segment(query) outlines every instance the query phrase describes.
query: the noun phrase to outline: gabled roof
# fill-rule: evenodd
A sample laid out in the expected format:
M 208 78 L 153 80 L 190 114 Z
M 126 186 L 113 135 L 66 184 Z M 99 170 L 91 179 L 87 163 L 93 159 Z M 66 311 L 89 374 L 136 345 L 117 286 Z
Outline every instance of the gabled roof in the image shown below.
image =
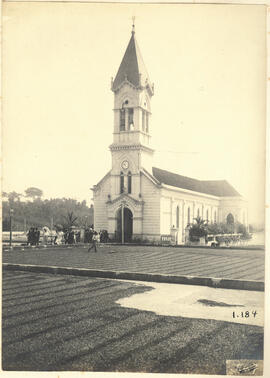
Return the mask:
M 220 197 L 231 197 L 242 196 L 225 180 L 202 181 L 184 176 L 179 175 L 168 171 L 153 167 L 152 169 L 154 177 L 160 182 L 164 184 L 184 189 L 193 191 L 207 194 Z
M 95 190 L 103 183 L 103 180 L 104 182 L 106 178 L 110 176 L 111 172 L 111 171 L 112 170 L 108 171 L 106 175 L 104 176 L 103 177 L 96 185 L 95 184 L 93 188 L 90 189 Z
M 112 91 L 116 91 L 121 85 L 125 81 L 127 81 L 136 87 L 145 86 L 149 86 L 151 89 L 151 83 L 144 63 L 135 37 L 135 33 L 136 32 L 132 31 L 132 35 L 119 68 L 116 76 L 113 82 L 112 87 Z

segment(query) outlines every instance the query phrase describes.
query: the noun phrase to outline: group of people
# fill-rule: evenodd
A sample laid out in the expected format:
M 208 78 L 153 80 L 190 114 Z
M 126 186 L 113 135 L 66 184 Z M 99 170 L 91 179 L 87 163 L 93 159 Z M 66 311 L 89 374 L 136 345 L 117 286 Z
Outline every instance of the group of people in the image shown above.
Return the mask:
M 94 235 L 96 231 L 94 230 L 93 225 L 91 227 L 86 229 L 84 235 L 84 243 L 88 243 L 87 244 L 92 242 L 93 235 Z M 109 236 L 107 230 L 100 230 L 100 232 L 98 233 L 100 241 L 100 242 L 105 243 L 107 243 L 109 240 Z
M 64 243 L 67 244 L 75 244 L 80 242 L 81 240 L 81 232 L 79 231 L 70 230 L 66 230 L 63 234 L 64 238 Z
M 92 242 L 92 238 L 94 234 L 94 229 L 92 225 L 90 228 L 86 228 L 84 234 L 84 243 L 88 243 L 87 244 Z
M 46 225 L 40 230 L 36 227 L 31 227 L 27 233 L 27 245 L 36 246 L 40 244 L 41 241 L 43 245 L 52 244 L 50 245 L 68 244 L 70 245 L 82 242 L 89 244 L 92 243 L 91 247 L 89 249 L 90 251 L 93 247 L 97 252 L 97 245 L 99 242 L 106 243 L 109 241 L 109 236 L 107 230 L 102 230 L 98 232 L 94 230 L 93 224 L 90 228 L 85 229 L 83 237 L 81 237 L 81 231 L 77 230 L 69 229 L 63 231 L 58 229 L 59 230 L 50 230 Z
M 31 227 L 28 232 L 27 235 L 27 245 L 32 245 L 30 246 L 39 245 L 40 237 L 40 232 L 38 228 Z

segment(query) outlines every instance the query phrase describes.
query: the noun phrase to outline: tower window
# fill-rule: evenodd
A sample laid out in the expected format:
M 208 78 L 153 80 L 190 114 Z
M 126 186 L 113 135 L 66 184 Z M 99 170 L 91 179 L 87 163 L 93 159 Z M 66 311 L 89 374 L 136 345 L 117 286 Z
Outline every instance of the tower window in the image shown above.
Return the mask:
M 134 113 L 133 108 L 129 108 L 128 111 L 128 126 L 129 130 L 133 129 L 134 125 L 133 116 Z
M 149 130 L 149 115 L 146 111 L 146 131 L 148 134 Z
M 120 174 L 120 193 L 124 193 L 124 175 L 122 171 Z
M 128 193 L 130 194 L 132 190 L 132 176 L 130 170 L 128 173 Z
M 125 109 L 121 108 L 123 109 L 120 109 L 120 131 L 125 131 Z

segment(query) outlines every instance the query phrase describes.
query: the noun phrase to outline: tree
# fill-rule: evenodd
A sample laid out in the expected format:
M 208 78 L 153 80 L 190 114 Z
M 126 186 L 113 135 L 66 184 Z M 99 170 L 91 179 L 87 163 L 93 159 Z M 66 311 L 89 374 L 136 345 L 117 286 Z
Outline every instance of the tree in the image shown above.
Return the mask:
M 9 203 L 12 204 L 15 202 L 13 201 L 20 201 L 20 199 L 22 196 L 23 195 L 14 191 L 11 192 L 3 192 L 2 195 L 3 198 L 7 198 Z
M 29 197 L 33 199 L 34 200 L 38 198 L 39 200 L 42 195 L 43 195 L 43 191 L 40 189 L 34 187 L 30 187 L 25 190 L 25 193 L 26 197 Z
M 54 225 L 60 225 L 64 226 L 63 221 L 67 226 L 71 225 L 80 226 L 87 222 L 87 226 L 93 223 L 93 209 L 87 206 L 84 201 L 80 202 L 74 199 L 64 199 L 58 198 L 42 200 L 42 199 L 35 201 L 27 201 L 25 202 L 17 200 L 13 202 L 9 202 L 7 196 L 2 204 L 3 231 L 9 231 L 9 221 L 10 217 L 9 212 L 11 207 L 14 211 L 13 222 L 13 230 L 20 231 L 30 227 L 42 227 L 46 225 L 50 227 L 53 218 Z M 68 213 L 72 213 L 68 217 L 67 216 Z
M 8 192 L 3 191 L 2 194 L 2 198 L 6 198 L 7 200 L 8 196 Z
M 75 216 L 73 212 L 69 212 L 68 211 L 67 216 L 64 217 L 65 220 L 64 227 L 69 229 L 70 228 L 76 224 L 76 220 L 79 218 Z
M 213 233 L 213 235 L 217 234 L 221 234 L 222 232 L 222 227 L 220 223 L 211 223 L 207 225 L 207 230 L 208 234 L 212 235 Z
M 252 235 L 248 232 L 247 228 L 244 224 L 238 223 L 237 224 L 237 232 L 243 235 L 240 237 L 243 239 L 251 239 L 252 237 Z
M 193 219 L 197 222 L 191 226 L 189 232 L 190 237 L 191 241 L 195 241 L 202 237 L 205 237 L 207 234 L 207 228 L 206 230 L 207 225 L 207 221 L 203 220 L 201 217 L 198 217 Z

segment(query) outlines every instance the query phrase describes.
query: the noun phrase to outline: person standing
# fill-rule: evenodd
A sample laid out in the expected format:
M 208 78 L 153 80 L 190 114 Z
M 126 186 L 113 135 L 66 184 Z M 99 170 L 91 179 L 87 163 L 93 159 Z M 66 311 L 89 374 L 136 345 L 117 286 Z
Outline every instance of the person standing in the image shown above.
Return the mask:
M 45 245 L 49 244 L 48 243 L 49 229 L 47 227 L 43 227 L 43 244 Z
M 64 243 L 67 244 L 68 244 L 69 235 L 68 230 L 65 230 L 64 235 Z
M 38 228 L 36 228 L 35 231 L 35 245 L 38 246 L 39 244 L 40 236 L 40 232 Z
M 98 239 L 98 233 L 95 231 L 92 237 L 92 243 L 91 247 L 89 247 L 88 251 L 89 253 L 91 249 L 94 248 L 96 253 L 97 251 L 97 246 L 96 248 Z
M 31 227 L 28 232 L 27 235 L 27 246 L 30 245 L 32 245 L 33 235 L 33 228 Z

